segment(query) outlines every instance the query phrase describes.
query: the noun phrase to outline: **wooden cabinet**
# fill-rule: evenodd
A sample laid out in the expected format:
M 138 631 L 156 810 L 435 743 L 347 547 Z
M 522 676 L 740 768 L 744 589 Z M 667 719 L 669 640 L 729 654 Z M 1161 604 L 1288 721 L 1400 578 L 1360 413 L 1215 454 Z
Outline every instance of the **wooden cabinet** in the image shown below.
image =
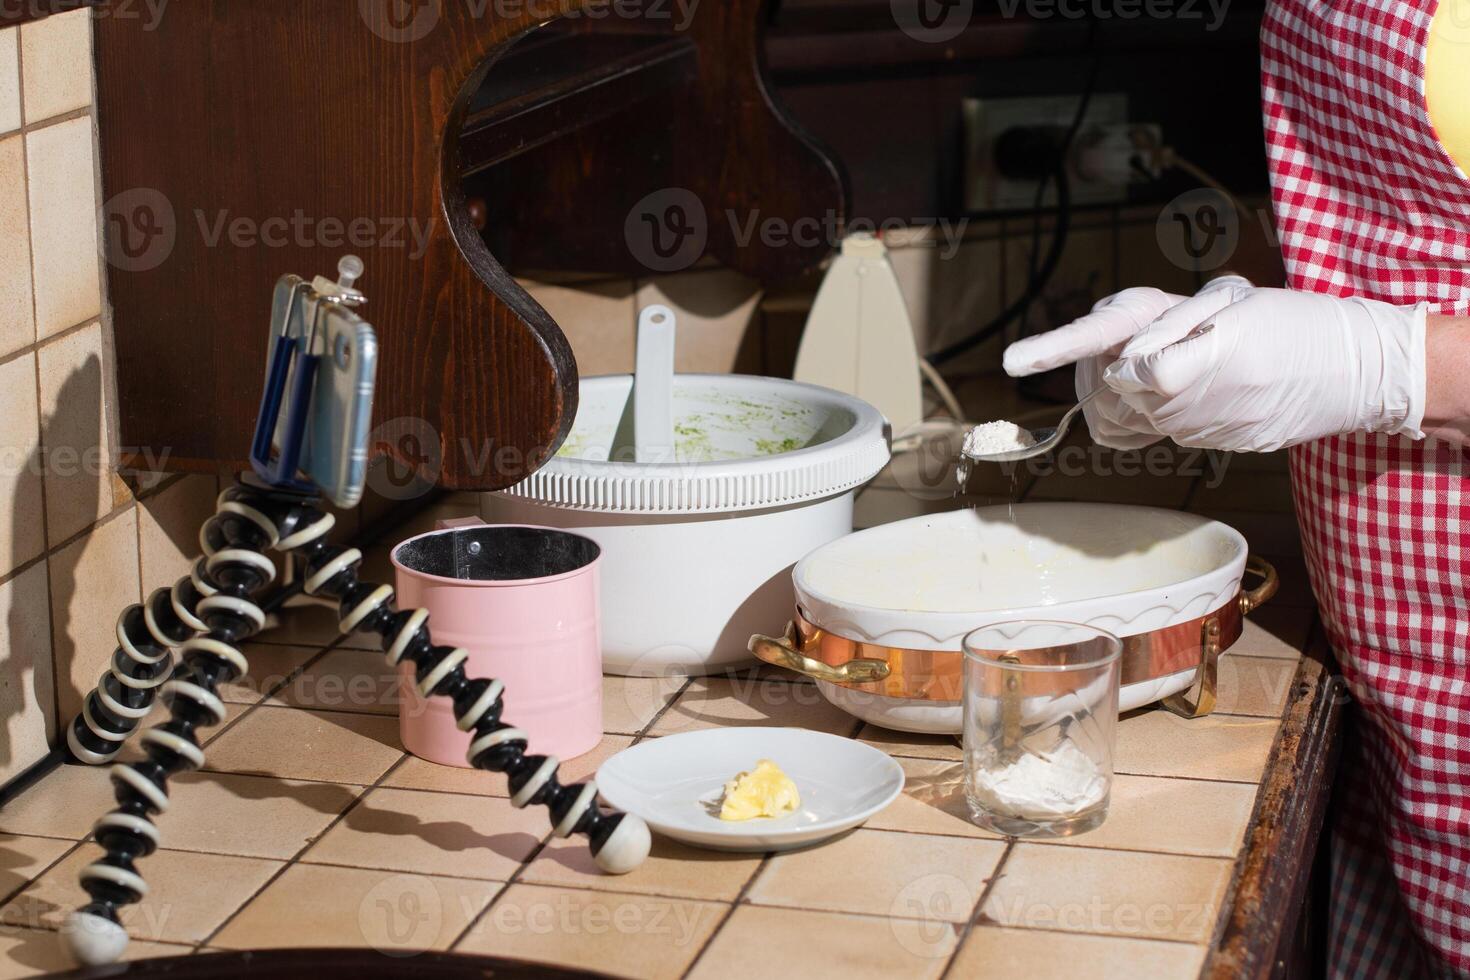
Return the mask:
M 445 0 L 174 0 L 151 31 L 137 21 L 100 17 L 96 23 L 98 107 L 106 242 L 125 464 L 160 459 L 169 470 L 243 465 L 262 380 L 272 286 L 281 273 L 328 274 L 345 251 L 364 257 L 367 314 L 379 331 L 381 354 L 375 421 L 387 431 L 411 429 L 438 444 L 425 454 L 441 487 L 504 488 L 529 473 L 562 443 L 576 411 L 577 371 L 569 346 L 552 318 L 519 287 L 506 267 L 653 275 L 668 257 L 639 246 L 639 233 L 677 237 L 680 262 L 707 256 L 767 282 L 793 275 L 822 259 L 829 243 L 741 235 L 749 216 L 789 225 L 810 214 L 841 222 L 846 194 L 838 167 L 794 126 L 770 96 L 760 57 L 762 0 L 697 4 L 687 24 L 671 3 L 593 5 L 577 0 L 490 3 Z

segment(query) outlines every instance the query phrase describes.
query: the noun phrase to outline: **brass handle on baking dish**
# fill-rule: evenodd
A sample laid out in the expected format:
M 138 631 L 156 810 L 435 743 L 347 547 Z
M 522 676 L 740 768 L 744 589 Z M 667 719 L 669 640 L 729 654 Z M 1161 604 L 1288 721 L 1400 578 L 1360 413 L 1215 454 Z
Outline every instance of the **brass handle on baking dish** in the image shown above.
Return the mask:
M 813 679 L 839 684 L 866 683 L 885 679 L 889 676 L 890 666 L 886 661 L 861 658 L 851 660 L 839 666 L 830 665 L 805 655 L 799 649 L 800 642 L 795 623 L 789 623 L 783 637 L 777 638 L 758 634 L 751 637 L 747 648 L 762 661 L 797 672 Z
M 1210 714 L 1216 703 L 1218 676 L 1218 660 L 1222 651 L 1221 624 L 1218 615 L 1212 614 L 1203 621 L 1200 641 L 1201 661 L 1190 689 L 1161 699 L 1163 706 L 1174 714 L 1191 719 Z M 1273 597 L 1279 588 L 1279 576 L 1272 563 L 1255 556 L 1247 556 L 1245 571 L 1260 578 L 1262 583 L 1252 590 L 1242 590 L 1238 598 L 1238 607 L 1242 616 L 1249 614 Z
M 1276 594 L 1279 588 L 1279 575 L 1274 566 L 1264 559 L 1253 555 L 1247 557 L 1245 569 L 1246 573 L 1258 576 L 1262 579 L 1262 583 L 1254 589 L 1247 591 L 1243 590 L 1239 598 L 1240 611 L 1243 615 L 1247 615 L 1264 604 Z

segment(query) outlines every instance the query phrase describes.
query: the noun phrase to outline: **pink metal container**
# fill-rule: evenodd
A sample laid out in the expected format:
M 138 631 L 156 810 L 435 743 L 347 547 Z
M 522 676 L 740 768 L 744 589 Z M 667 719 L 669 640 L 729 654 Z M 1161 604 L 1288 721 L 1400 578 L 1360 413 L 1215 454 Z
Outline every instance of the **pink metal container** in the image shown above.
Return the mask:
M 497 678 L 505 684 L 503 720 L 528 732 L 531 753 L 573 758 L 597 746 L 602 732 L 599 546 L 588 538 L 560 530 L 529 526 L 480 524 L 433 531 L 401 542 L 392 552 L 399 608 L 426 608 L 434 643 L 467 650 L 467 676 Z M 405 747 L 417 756 L 440 764 L 465 767 L 470 734 L 459 730 L 447 699 L 424 700 L 416 692 L 412 664 L 402 664 L 401 735 Z

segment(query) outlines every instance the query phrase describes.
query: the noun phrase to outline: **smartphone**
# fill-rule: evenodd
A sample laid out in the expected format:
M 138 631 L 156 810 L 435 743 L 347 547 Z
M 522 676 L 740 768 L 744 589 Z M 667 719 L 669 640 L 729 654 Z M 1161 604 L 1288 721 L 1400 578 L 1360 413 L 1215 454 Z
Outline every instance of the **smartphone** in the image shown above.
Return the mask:
M 306 353 L 316 359 L 316 376 L 299 466 L 302 473 L 339 508 L 354 508 L 361 500 L 366 476 L 378 354 L 377 336 L 372 326 L 349 307 L 313 298 L 307 302 L 302 324 L 306 332 Z

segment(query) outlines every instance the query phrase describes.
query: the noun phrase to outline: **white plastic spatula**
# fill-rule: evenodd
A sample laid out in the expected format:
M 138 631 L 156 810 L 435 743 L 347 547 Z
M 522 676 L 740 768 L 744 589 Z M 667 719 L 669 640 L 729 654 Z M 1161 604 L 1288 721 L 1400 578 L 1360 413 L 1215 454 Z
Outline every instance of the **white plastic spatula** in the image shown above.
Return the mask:
M 675 361 L 675 314 L 665 305 L 651 305 L 641 311 L 638 327 L 634 387 L 634 432 L 635 460 L 640 463 L 667 463 L 673 461 L 674 437 L 674 422 L 672 389 Z

